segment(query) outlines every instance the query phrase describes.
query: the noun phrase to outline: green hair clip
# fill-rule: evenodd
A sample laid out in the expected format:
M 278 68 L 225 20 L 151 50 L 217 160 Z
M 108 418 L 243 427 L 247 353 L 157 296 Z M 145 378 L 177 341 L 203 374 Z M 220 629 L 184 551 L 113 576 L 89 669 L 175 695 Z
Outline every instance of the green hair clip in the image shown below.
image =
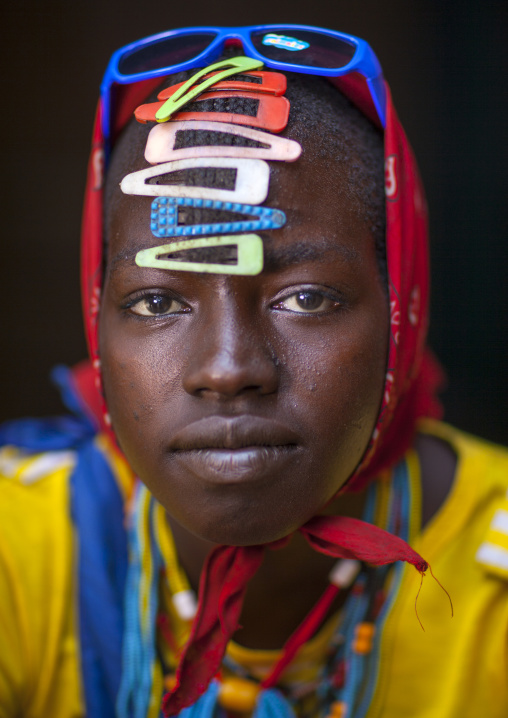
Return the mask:
M 258 69 L 263 66 L 264 62 L 243 56 L 238 56 L 230 59 L 215 63 L 200 70 L 196 73 L 180 87 L 174 93 L 155 113 L 155 118 L 157 122 L 167 122 L 172 115 L 183 106 L 210 87 L 232 75 Z M 222 68 L 228 68 L 208 78 L 197 85 L 193 86 L 200 78 L 207 74 L 221 69 Z
M 164 245 L 141 250 L 136 254 L 135 261 L 138 266 L 161 269 L 219 274 L 240 275 L 257 275 L 263 270 L 263 244 L 261 238 L 255 234 L 242 234 L 240 235 L 217 236 L 195 239 L 177 241 Z M 173 257 L 179 252 L 213 247 L 230 247 L 233 251 L 236 247 L 236 264 L 187 261 Z

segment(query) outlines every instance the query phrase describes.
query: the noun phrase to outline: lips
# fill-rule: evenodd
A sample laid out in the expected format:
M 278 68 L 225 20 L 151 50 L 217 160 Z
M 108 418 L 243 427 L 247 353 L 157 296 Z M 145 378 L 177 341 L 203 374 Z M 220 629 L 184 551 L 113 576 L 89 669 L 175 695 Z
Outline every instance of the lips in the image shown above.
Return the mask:
M 295 447 L 302 442 L 300 437 L 290 428 L 272 420 L 248 415 L 230 418 L 217 416 L 208 417 L 189 424 L 172 438 L 169 445 L 170 450 L 177 451 L 189 451 L 209 449 L 221 449 L 238 450 L 250 447 Z
M 170 441 L 169 448 L 173 458 L 182 463 L 186 469 L 206 482 L 214 484 L 231 484 L 249 481 L 259 481 L 265 479 L 282 468 L 282 464 L 295 459 L 301 447 L 301 438 L 291 429 L 272 420 L 245 415 L 239 417 L 229 418 L 214 416 L 199 420 L 188 425 L 177 433 Z

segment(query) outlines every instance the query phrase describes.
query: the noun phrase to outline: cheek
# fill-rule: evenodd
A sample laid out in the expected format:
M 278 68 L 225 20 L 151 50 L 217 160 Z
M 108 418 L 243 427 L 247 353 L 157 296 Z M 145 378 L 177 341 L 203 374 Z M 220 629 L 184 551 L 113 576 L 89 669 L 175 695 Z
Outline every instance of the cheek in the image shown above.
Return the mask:
M 124 331 L 118 325 L 122 322 L 110 318 L 106 310 L 102 315 L 100 348 L 103 380 L 106 401 L 117 438 L 133 464 L 141 446 L 156 440 L 152 425 L 162 403 L 170 400 L 172 390 L 180 372 L 176 349 L 167 342 L 161 342 L 160 336 L 144 337 L 142 339 Z
M 329 491 L 336 491 L 354 470 L 362 457 L 374 429 L 381 402 L 386 370 L 388 324 L 388 314 L 383 302 L 380 309 L 373 313 L 368 312 L 344 322 L 336 332 L 324 331 L 310 343 L 303 336 L 289 345 L 284 353 L 292 369 L 286 379 L 291 397 L 298 407 L 298 420 L 305 424 L 305 429 L 315 447 L 316 460 L 321 462 L 329 476 Z M 304 342 L 307 348 L 304 354 L 301 349 Z

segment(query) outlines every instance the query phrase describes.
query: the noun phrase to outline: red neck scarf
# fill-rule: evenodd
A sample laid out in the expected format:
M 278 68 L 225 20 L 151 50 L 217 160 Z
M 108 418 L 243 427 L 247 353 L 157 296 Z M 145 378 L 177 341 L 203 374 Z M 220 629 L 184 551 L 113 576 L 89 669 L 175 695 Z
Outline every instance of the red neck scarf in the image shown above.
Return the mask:
M 361 464 L 346 485 L 345 490 L 360 490 L 383 469 L 394 465 L 408 449 L 413 438 L 417 419 L 422 416 L 440 417 L 440 407 L 435 397 L 436 389 L 442 378 L 441 371 L 425 346 L 428 321 L 428 296 L 429 292 L 426 201 L 413 154 L 396 114 L 388 91 L 385 137 L 386 209 L 387 228 L 386 239 L 390 310 L 390 342 L 384 395 L 376 427 Z M 234 547 L 221 546 L 214 550 L 206 562 L 200 582 L 199 605 L 190 639 L 179 663 L 175 688 L 165 696 L 163 706 L 165 716 L 174 715 L 197 700 L 219 669 L 228 642 L 237 628 L 247 584 L 261 564 L 266 546 Z M 91 380 L 92 372 L 84 369 L 76 377 L 80 392 L 97 418 L 101 402 L 97 323 L 102 282 L 102 220 L 103 146 L 99 107 L 95 123 L 86 192 L 82 232 L 82 288 L 86 330 L 95 380 Z M 404 559 L 423 573 L 428 564 L 402 540 L 364 522 L 351 518 L 317 516 L 299 529 L 315 550 L 339 558 L 355 558 L 376 566 Z M 133 111 L 161 80 L 157 79 L 125 87 L 117 105 L 116 130 L 121 129 L 131 116 Z M 347 76 L 334 82 L 367 116 L 371 115 L 364 85 L 357 77 Z
M 175 687 L 163 699 L 163 711 L 165 716 L 176 716 L 182 709 L 194 703 L 204 692 L 212 679 L 218 672 L 228 644 L 237 628 L 248 583 L 261 565 L 266 546 L 235 547 L 219 545 L 208 557 L 202 572 L 199 592 L 198 611 L 194 621 L 190 638 L 181 656 L 176 675 Z M 374 565 L 381 565 L 399 560 L 410 562 L 423 576 L 429 565 L 401 539 L 383 530 L 359 520 L 343 516 L 335 517 L 317 516 L 298 529 L 316 551 L 338 558 L 353 558 Z M 279 548 L 279 542 L 269 548 Z

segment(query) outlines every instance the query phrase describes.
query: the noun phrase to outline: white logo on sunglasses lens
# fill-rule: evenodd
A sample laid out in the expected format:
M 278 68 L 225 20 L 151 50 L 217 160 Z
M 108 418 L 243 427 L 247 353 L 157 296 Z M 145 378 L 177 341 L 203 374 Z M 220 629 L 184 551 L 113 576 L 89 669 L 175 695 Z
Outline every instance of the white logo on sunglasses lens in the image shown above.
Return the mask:
M 310 47 L 309 43 L 295 38 L 277 34 L 275 33 L 269 33 L 263 37 L 262 44 L 266 46 L 273 46 L 292 51 L 298 51 L 306 49 Z

